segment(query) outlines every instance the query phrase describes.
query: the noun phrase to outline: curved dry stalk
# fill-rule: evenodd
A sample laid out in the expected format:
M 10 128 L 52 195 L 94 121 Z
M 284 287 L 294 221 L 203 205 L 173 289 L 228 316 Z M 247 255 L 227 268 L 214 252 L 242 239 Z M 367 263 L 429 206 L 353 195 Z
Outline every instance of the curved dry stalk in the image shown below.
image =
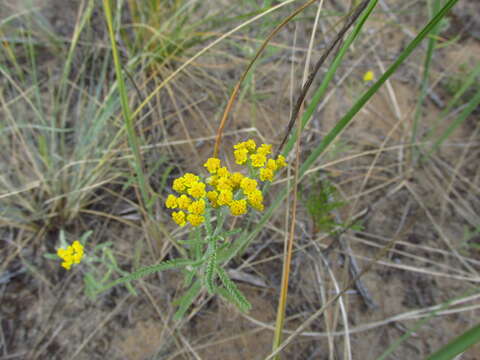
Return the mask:
M 318 0 L 310 0 L 306 2 L 306 3 L 299 7 L 293 12 L 274 29 L 267 37 L 263 42 L 253 59 L 252 59 L 236 84 L 227 104 L 217 131 L 217 134 L 215 143 L 213 156 L 218 158 L 219 149 L 223 131 L 229 114 L 240 89 L 240 88 L 248 73 L 260 56 L 268 44 L 275 35 L 287 24 L 297 15 L 301 12 L 306 8 Z

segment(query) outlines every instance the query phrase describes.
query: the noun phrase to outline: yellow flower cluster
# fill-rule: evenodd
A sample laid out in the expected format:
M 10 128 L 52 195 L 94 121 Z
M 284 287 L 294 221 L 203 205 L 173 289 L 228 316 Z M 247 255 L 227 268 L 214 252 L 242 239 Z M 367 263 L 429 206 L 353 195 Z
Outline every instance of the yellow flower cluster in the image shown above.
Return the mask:
M 63 261 L 61 266 L 70 271 L 71 265 L 80 263 L 84 253 L 82 244 L 78 241 L 74 241 L 71 245 L 67 247 L 67 249 L 60 248 L 57 250 L 57 254 Z
M 187 173 L 173 181 L 172 189 L 181 194 L 179 197 L 171 194 L 167 198 L 165 204 L 167 208 L 181 210 L 172 213 L 172 219 L 180 226 L 186 225 L 187 221 L 193 226 L 197 226 L 201 224 L 205 221 L 204 215 L 206 204 L 204 198 L 206 195 L 206 184 L 201 182 L 199 176 L 189 173 Z
M 240 165 L 248 163 L 250 161 L 251 166 L 255 168 L 259 168 L 259 177 L 261 181 L 272 181 L 276 171 L 281 168 L 287 166 L 284 155 L 279 155 L 277 159 L 268 159 L 268 155 L 272 153 L 271 149 L 272 145 L 262 144 L 258 148 L 254 140 L 250 139 L 251 140 L 234 145 L 234 155 L 236 163 Z
M 169 195 L 166 200 L 165 204 L 167 208 L 180 210 L 172 213 L 172 219 L 180 226 L 184 226 L 188 222 L 193 226 L 198 226 L 205 221 L 204 215 L 206 207 L 218 208 L 222 206 L 229 207 L 231 214 L 237 216 L 247 213 L 248 206 L 260 211 L 264 209 L 263 196 L 256 179 L 245 176 L 239 172 L 231 173 L 226 167 L 222 167 L 220 158 L 211 157 L 203 165 L 210 175 L 205 183 L 201 181 L 199 176 L 188 173 L 174 180 L 172 187 L 181 196 Z M 255 141 L 251 139 L 234 145 L 234 156 L 237 164 L 247 164 L 254 168 L 261 181 L 272 181 L 276 171 L 287 165 L 284 157 L 280 155 L 276 160 L 267 157 L 272 153 L 271 145 L 263 144 L 257 148 Z M 211 188 L 206 189 L 207 185 Z

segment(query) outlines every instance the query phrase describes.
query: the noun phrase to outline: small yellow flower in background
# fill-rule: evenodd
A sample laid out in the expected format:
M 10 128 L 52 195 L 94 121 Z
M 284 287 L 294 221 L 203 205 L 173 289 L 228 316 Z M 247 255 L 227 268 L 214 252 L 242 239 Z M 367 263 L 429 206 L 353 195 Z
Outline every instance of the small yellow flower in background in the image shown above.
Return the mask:
M 188 222 L 193 226 L 197 226 L 201 224 L 205 221 L 205 218 L 203 216 L 195 214 L 189 214 L 187 217 Z
M 173 195 L 170 194 L 167 198 L 166 202 L 165 203 L 166 207 L 171 209 L 175 209 L 178 205 L 177 201 L 177 197 Z
M 374 80 L 374 72 L 371 70 L 368 71 L 364 74 L 363 79 L 364 82 L 368 82 Z
M 197 199 L 205 196 L 206 192 L 205 190 L 206 186 L 204 183 L 200 182 L 192 182 L 190 187 L 188 190 L 188 194 Z
M 201 199 L 200 200 L 192 202 L 190 206 L 188 207 L 188 211 L 193 214 L 202 215 L 205 211 L 205 207 L 206 205 L 205 200 Z
M 246 163 L 248 158 L 248 150 L 244 148 L 242 148 L 235 150 L 234 153 L 235 160 L 237 164 L 241 165 Z
M 186 221 L 185 218 L 186 216 L 184 212 L 182 211 L 178 211 L 180 212 L 173 212 L 171 216 L 172 216 L 172 218 L 178 225 L 182 227 L 186 225 Z
M 233 200 L 230 204 L 231 215 L 237 216 L 245 214 L 247 211 L 247 201 L 244 199 L 240 199 L 242 200 Z
M 181 195 L 177 200 L 177 204 L 178 208 L 185 210 L 187 210 L 191 203 L 192 203 L 192 199 L 190 198 L 186 195 Z
M 210 158 L 205 162 L 203 166 L 207 169 L 210 174 L 215 174 L 220 167 L 221 163 L 220 159 L 212 157 L 213 158 Z
M 260 169 L 260 180 L 263 181 L 272 181 L 274 176 L 274 171 L 268 168 L 264 168 Z
M 257 153 L 250 156 L 250 159 L 253 167 L 262 167 L 265 163 L 267 159 L 266 160 L 266 155 L 265 155 L 261 153 Z
M 80 263 L 84 253 L 82 244 L 78 241 L 74 241 L 71 245 L 67 247 L 67 249 L 60 248 L 57 250 L 57 254 L 63 261 L 61 265 L 63 267 L 67 270 L 71 270 L 70 269 L 72 265 Z

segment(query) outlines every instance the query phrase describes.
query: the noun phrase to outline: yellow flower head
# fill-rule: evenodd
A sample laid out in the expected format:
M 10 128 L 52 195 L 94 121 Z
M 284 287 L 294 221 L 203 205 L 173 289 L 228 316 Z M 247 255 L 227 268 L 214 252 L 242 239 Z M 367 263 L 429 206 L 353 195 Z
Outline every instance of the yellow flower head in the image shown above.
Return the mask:
M 237 216 L 245 214 L 247 211 L 247 201 L 244 199 L 240 199 L 242 200 L 233 200 L 230 204 L 230 210 L 232 215 Z
M 260 170 L 260 180 L 263 181 L 272 181 L 274 176 L 274 173 L 271 169 L 267 168 L 263 168 L 261 169 Z
M 248 150 L 244 148 L 241 148 L 234 151 L 235 162 L 240 165 L 245 164 L 248 158 Z
M 244 175 L 238 172 L 234 172 L 236 173 L 231 174 L 230 178 L 229 178 L 231 183 L 234 189 L 240 186 L 240 184 L 244 177 Z
M 257 190 L 257 186 L 258 184 L 256 180 L 246 177 L 244 178 L 243 178 L 240 184 L 240 186 L 245 194 L 247 194 L 253 191 Z
M 182 192 L 185 191 L 186 187 L 185 182 L 183 178 L 184 177 L 180 177 L 180 178 L 175 179 L 172 186 L 172 189 L 178 192 Z
M 205 221 L 205 218 L 203 216 L 195 214 L 189 214 L 187 217 L 188 222 L 193 226 L 197 226 L 201 224 Z
M 233 185 L 230 179 L 226 177 L 223 177 L 219 178 L 216 185 L 216 189 L 219 191 L 232 191 L 233 187 Z
M 174 209 L 177 207 L 177 197 L 171 194 L 167 197 L 165 204 L 167 208 Z
M 241 142 L 233 146 L 235 150 L 245 149 L 246 150 L 249 152 L 254 152 L 256 148 L 256 144 L 254 140 L 252 139 L 250 139 L 244 142 Z
M 228 205 L 232 202 L 233 198 L 233 192 L 229 190 L 225 191 L 220 191 L 218 196 L 217 201 L 218 205 L 222 206 L 223 205 Z
M 182 227 L 186 225 L 186 221 L 185 218 L 186 216 L 184 212 L 182 211 L 178 211 L 180 212 L 173 212 L 171 216 L 172 216 L 172 218 L 178 225 Z
M 274 173 L 277 169 L 277 164 L 275 160 L 273 159 L 268 159 L 266 165 L 264 166 L 268 169 L 272 170 Z
M 204 183 L 200 182 L 193 182 L 188 190 L 188 194 L 195 198 L 199 198 L 204 197 L 206 193 L 205 189 L 206 185 Z
M 214 187 L 216 186 L 218 180 L 218 176 L 217 175 L 213 175 L 211 176 L 206 179 L 206 183 Z
M 257 154 L 261 154 L 266 156 L 272 153 L 271 152 L 272 145 L 262 144 L 257 150 Z
M 191 187 L 191 186 L 199 181 L 199 177 L 197 175 L 190 173 L 185 173 L 183 177 L 185 186 L 187 187 Z
M 84 253 L 83 249 L 83 245 L 78 241 L 74 241 L 71 245 L 67 247 L 67 249 L 60 248 L 57 250 L 57 254 L 63 261 L 61 265 L 63 267 L 67 270 L 71 270 L 70 269 L 72 265 L 80 263 Z
M 187 210 L 191 203 L 192 203 L 192 199 L 190 198 L 186 195 L 181 195 L 177 200 L 177 204 L 178 208 L 182 209 Z
M 220 177 L 227 177 L 231 174 L 230 173 L 226 167 L 222 167 L 218 169 L 217 174 Z
M 254 208 L 260 211 L 264 211 L 263 199 L 263 195 L 261 191 L 257 189 L 247 194 L 248 203 Z
M 208 191 L 206 197 L 207 195 L 207 198 L 210 202 L 212 206 L 212 207 L 216 208 L 219 206 L 217 202 L 218 195 L 219 195 L 217 191 Z
M 363 79 L 364 82 L 368 82 L 374 80 L 374 72 L 371 70 L 368 71 L 364 74 Z
M 206 204 L 205 205 L 205 200 L 201 199 L 200 200 L 192 202 L 190 206 L 188 207 L 188 211 L 193 214 L 201 215 L 205 212 L 205 208 Z
M 256 144 L 254 140 L 252 139 L 250 139 L 245 142 L 244 143 L 245 148 L 250 152 L 251 152 L 255 151 L 256 147 Z
M 266 161 L 266 155 L 257 152 L 256 154 L 252 154 L 250 157 L 251 162 L 254 167 L 263 167 Z
M 284 156 L 283 155 L 279 155 L 276 160 L 276 164 L 278 169 L 282 168 L 283 167 L 287 166 L 287 164 Z
M 209 158 L 203 165 L 208 171 L 211 174 L 215 174 L 220 167 L 221 163 L 220 159 L 213 157 Z

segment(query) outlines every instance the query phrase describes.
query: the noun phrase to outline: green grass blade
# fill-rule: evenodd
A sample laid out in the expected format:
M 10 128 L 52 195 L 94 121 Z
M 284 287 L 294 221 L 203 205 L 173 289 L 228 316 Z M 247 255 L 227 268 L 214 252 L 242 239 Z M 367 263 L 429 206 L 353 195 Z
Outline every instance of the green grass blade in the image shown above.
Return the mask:
M 429 33 L 441 20 L 452 7 L 456 4 L 458 0 L 449 0 L 445 5 L 411 42 L 399 56 L 396 60 L 379 79 L 355 104 L 327 135 L 308 157 L 302 165 L 300 169 L 300 176 L 305 175 L 306 171 L 312 166 L 317 159 L 328 147 L 350 122 L 353 118 L 378 90 L 385 82 L 399 67 Z M 272 204 L 265 212 L 261 218 L 257 221 L 255 226 L 249 234 L 237 240 L 235 245 L 235 249 L 232 249 L 226 254 L 220 258 L 220 262 L 225 262 L 230 260 L 237 254 L 240 249 L 245 248 L 257 235 L 263 228 L 274 212 L 284 201 L 289 190 L 285 187 L 276 197 Z
M 418 124 L 422 113 L 423 105 L 425 99 L 428 91 L 429 80 L 430 74 L 430 68 L 437 37 L 439 26 L 435 26 L 431 31 L 431 35 L 428 41 L 427 49 L 425 57 L 424 66 L 424 70 L 422 79 L 419 99 L 416 105 L 416 109 L 413 123 L 412 132 L 412 138 L 411 142 L 415 145 L 417 138 L 417 134 Z M 440 0 L 429 0 L 429 9 L 430 17 L 437 13 L 440 8 Z
M 462 353 L 472 346 L 479 342 L 480 342 L 480 324 L 478 324 L 453 340 L 449 343 L 433 354 L 426 358 L 426 360 L 447 360 L 452 359 L 456 356 Z
M 436 26 L 451 8 L 456 4 L 458 0 L 449 0 L 447 3 L 410 43 L 397 59 L 386 71 L 375 84 L 372 85 L 367 91 L 351 108 L 347 113 L 324 138 L 320 144 L 315 148 L 302 165 L 300 169 L 300 175 L 303 176 L 307 170 L 311 167 L 316 160 L 328 147 L 333 141 L 345 128 L 352 120 L 354 117 L 379 89 L 392 74 L 396 71 L 409 55 L 418 47 L 421 42 Z
M 111 9 L 109 0 L 103 0 L 104 10 L 107 25 L 112 48 L 112 53 L 114 61 L 115 72 L 117 77 L 118 89 L 120 95 L 120 99 L 122 107 L 122 111 L 126 127 L 129 142 L 134 158 L 134 166 L 138 179 L 138 183 L 144 204 L 148 204 L 149 197 L 140 154 L 139 141 L 136 135 L 131 110 L 128 101 L 128 95 L 123 74 L 116 43 Z

